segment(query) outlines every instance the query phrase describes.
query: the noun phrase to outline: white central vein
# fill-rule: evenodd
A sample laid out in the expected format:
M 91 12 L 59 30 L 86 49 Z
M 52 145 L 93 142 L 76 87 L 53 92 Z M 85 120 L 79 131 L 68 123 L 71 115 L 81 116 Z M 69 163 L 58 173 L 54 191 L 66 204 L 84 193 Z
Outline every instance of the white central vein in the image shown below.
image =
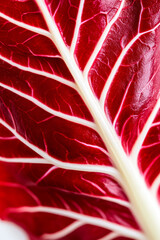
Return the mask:
M 35 98 L 18 90 L 17 90 L 14 88 L 7 86 L 6 84 L 0 83 L 0 87 L 2 87 L 14 93 L 23 98 L 24 98 L 33 103 L 45 111 L 53 115 L 54 116 L 64 119 L 71 122 L 80 124 L 93 129 L 94 130 L 96 130 L 95 124 L 93 122 L 77 117 L 66 114 L 59 111 L 54 110 L 46 105 L 39 101 Z
M 62 216 L 67 217 L 74 219 L 97 226 L 109 229 L 109 230 L 114 231 L 122 235 L 123 236 L 129 237 L 138 240 L 146 240 L 143 234 L 140 232 L 136 230 L 119 225 L 120 224 L 113 223 L 105 219 L 103 219 L 96 217 L 89 216 L 84 214 L 78 213 L 71 211 L 63 209 L 56 208 L 50 207 L 45 207 L 41 206 L 35 207 L 27 207 L 23 206 L 25 207 L 21 207 L 14 209 L 15 208 L 10 208 L 9 211 L 12 212 L 21 213 L 26 212 L 35 213 L 39 212 L 46 213 L 54 214 Z
M 160 23 L 158 24 L 153 28 L 147 31 L 140 33 L 137 34 L 125 47 L 122 51 L 114 65 L 109 76 L 108 77 L 106 81 L 106 83 L 102 91 L 100 99 L 100 103 L 103 108 L 104 108 L 106 95 L 110 87 L 112 82 L 113 82 L 115 76 L 123 60 L 126 55 L 126 54 L 128 51 L 139 38 L 145 34 L 155 31 L 160 25 Z
M 120 173 L 122 177 L 124 183 L 123 187 L 126 192 L 133 207 L 134 213 L 137 219 L 145 232 L 148 239 L 156 240 L 160 240 L 160 211 L 159 206 L 156 200 L 150 193 L 140 173 L 136 170 L 134 166 L 126 154 L 116 133 L 112 126 L 107 119 L 92 91 L 87 82 L 85 82 L 84 78 L 82 73 L 78 67 L 73 57 L 70 53 L 63 41 L 59 31 L 54 21 L 50 15 L 44 0 L 36 0 L 37 4 L 38 5 L 47 24 L 50 32 L 52 36 L 52 41 L 56 46 L 71 73 L 74 78 L 78 88 L 81 96 L 84 101 L 89 109 L 96 123 L 99 130 L 99 133 L 103 140 L 109 152 L 116 167 Z
M 95 48 L 86 65 L 83 72 L 85 80 L 86 78 L 87 80 L 87 76 L 90 69 L 94 61 L 100 50 L 101 49 L 104 42 L 107 36 L 110 31 L 111 28 L 118 18 L 121 13 L 122 10 L 125 2 L 125 0 L 122 0 L 120 6 L 119 6 L 117 11 L 115 15 L 112 19 L 107 25 L 100 38 Z
M 112 167 L 108 166 L 103 167 L 105 166 L 86 164 L 79 164 L 73 163 L 63 162 L 51 156 L 46 152 L 37 147 L 31 143 L 30 143 L 24 138 L 19 134 L 17 133 L 15 129 L 14 129 L 1 119 L 0 120 L 0 124 L 1 124 L 11 132 L 12 132 L 12 134 L 24 144 L 27 146 L 43 158 L 50 163 L 51 163 L 58 167 L 65 169 L 89 172 L 94 172 L 108 174 L 112 176 L 119 182 L 121 182 L 121 180 L 117 171 L 117 170 Z

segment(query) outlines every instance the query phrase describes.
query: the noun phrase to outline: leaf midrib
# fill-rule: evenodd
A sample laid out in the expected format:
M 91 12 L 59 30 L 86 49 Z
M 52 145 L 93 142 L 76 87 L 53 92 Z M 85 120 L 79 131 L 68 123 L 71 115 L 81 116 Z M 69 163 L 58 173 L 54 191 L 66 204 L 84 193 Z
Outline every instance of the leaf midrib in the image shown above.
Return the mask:
M 119 139 L 112 126 L 107 119 L 105 115 L 93 93 L 89 86 L 88 82 L 85 82 L 83 75 L 76 63 L 73 56 L 72 56 L 67 48 L 64 43 L 57 27 L 55 23 L 51 17 L 47 8 L 43 0 L 36 0 L 37 4 L 39 7 L 45 20 L 51 34 L 53 43 L 54 43 L 61 55 L 76 83 L 80 94 L 82 98 L 86 104 L 92 115 L 97 125 L 98 130 L 99 134 L 103 140 L 111 156 L 113 163 L 120 173 L 122 177 L 123 181 L 123 187 L 133 207 L 133 212 L 144 231 L 149 239 L 156 240 L 160 240 L 160 213 L 159 207 L 157 202 L 150 193 L 142 177 L 139 172 L 138 168 L 133 165 L 129 158 L 124 151 Z

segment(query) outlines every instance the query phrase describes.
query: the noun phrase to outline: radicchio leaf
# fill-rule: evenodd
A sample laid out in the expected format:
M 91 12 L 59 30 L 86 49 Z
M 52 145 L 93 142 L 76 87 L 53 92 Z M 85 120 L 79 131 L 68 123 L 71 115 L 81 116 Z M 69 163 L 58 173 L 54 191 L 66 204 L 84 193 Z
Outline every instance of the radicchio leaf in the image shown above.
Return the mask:
M 55 0 L 0 0 L 0 208 L 1 228 L 5 222 L 8 230 L 21 227 L 25 240 L 26 236 L 30 240 L 68 239 L 93 240 L 142 240 L 147 239 L 160 240 L 160 184 L 159 168 L 160 164 L 159 143 L 160 102 L 159 95 L 159 43 L 160 1 L 126 0 L 105 1 L 101 0 Z

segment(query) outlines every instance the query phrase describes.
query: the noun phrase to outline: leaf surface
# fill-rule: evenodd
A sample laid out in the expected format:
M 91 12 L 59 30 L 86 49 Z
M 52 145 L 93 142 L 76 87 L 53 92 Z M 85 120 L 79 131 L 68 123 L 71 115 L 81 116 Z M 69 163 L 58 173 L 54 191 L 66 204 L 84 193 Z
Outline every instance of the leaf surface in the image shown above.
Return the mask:
M 13 222 L 25 230 L 30 240 L 69 239 L 97 239 L 136 240 L 149 239 L 158 240 L 160 236 L 159 228 L 160 216 L 159 203 L 160 199 L 159 174 L 159 109 L 160 105 L 159 94 L 159 5 L 157 1 L 101 1 L 91 1 L 87 0 L 75 1 L 28 0 L 14 1 L 0 1 L 0 107 L 0 216 L 2 220 Z

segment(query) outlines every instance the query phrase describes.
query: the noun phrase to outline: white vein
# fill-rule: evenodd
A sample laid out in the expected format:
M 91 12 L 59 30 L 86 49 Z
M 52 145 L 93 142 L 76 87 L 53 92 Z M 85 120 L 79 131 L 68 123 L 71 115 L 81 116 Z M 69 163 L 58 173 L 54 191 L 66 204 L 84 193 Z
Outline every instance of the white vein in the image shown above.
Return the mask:
M 65 45 L 63 41 L 55 23 L 51 17 L 45 4 L 44 0 L 35 0 L 40 8 L 45 19 L 49 29 L 52 36 L 53 41 L 57 47 L 76 82 L 78 87 L 79 87 L 81 96 L 85 100 L 87 105 L 99 127 L 100 134 L 111 154 L 117 167 L 121 173 L 125 181 L 126 185 L 123 186 L 130 197 L 131 202 L 134 203 L 134 207 L 137 217 L 140 216 L 142 221 L 141 222 L 144 228 L 148 235 L 153 239 L 157 239 L 157 236 L 160 236 L 159 227 L 159 221 L 158 207 L 156 203 L 150 196 L 147 189 L 144 184 L 140 179 L 140 175 L 136 171 L 129 162 L 127 162 L 128 159 L 122 147 L 116 134 L 110 125 L 107 121 L 105 116 L 100 109 L 98 103 L 93 96 L 93 94 L 89 86 L 84 83 L 82 74 L 74 60 L 70 55 L 68 50 Z M 9 129 L 15 131 L 8 126 L 2 119 L 1 122 Z M 37 150 L 39 149 L 29 143 L 24 143 Z M 141 208 L 140 199 L 141 199 L 143 203 L 143 208 Z M 19 136 L 23 142 L 27 141 L 20 136 Z M 150 215 L 149 220 L 144 216 Z M 74 170 L 77 168 L 76 164 L 74 164 Z M 137 194 L 132 192 L 132 187 Z M 138 200 L 133 196 L 139 196 Z M 40 153 L 45 153 L 41 150 L 39 150 Z M 152 221 L 153 226 L 149 225 Z M 149 206 L 153 205 L 151 210 Z M 111 142 L 114 138 L 114 143 Z M 82 165 L 79 166 L 82 167 Z
M 101 194 L 106 194 L 106 191 L 96 183 L 93 181 L 87 179 L 83 177 L 82 178 L 83 182 L 86 182 L 87 183 L 96 189 L 100 191 L 99 192 L 103 193 Z
M 139 153 L 143 143 L 146 137 L 148 132 L 151 127 L 154 120 L 160 108 L 160 98 L 159 98 L 156 103 L 153 109 L 144 126 L 137 139 L 132 148 L 130 155 L 132 161 L 136 164 L 137 164 L 137 160 L 138 156 Z
M 89 172 L 96 172 L 108 174 L 114 177 L 117 181 L 121 182 L 121 179 L 118 172 L 113 167 L 107 166 L 103 166 L 87 164 L 83 164 L 69 163 L 63 162 L 51 156 L 39 148 L 34 145 L 30 143 L 20 135 L 10 126 L 4 121 L 1 119 L 0 118 L 0 123 L 5 127 L 11 132 L 15 135 L 16 138 L 20 140 L 20 141 L 31 149 L 43 158 L 50 163 L 51 163 L 58 167 L 65 169 Z
M 19 21 L 12 18 L 2 13 L 0 13 L 0 17 L 1 17 L 6 20 L 9 21 L 9 22 L 14 24 L 27 30 L 28 32 L 28 30 L 33 32 L 44 36 L 50 39 L 51 39 L 51 35 L 50 32 L 47 31 L 40 28 L 35 27 Z
M 105 143 L 107 148 L 111 155 L 113 161 L 115 165 L 122 177 L 124 182 L 123 187 L 127 194 L 133 206 L 134 212 L 141 225 L 146 233 L 148 238 L 156 240 L 160 238 L 160 211 L 159 206 L 156 200 L 151 195 L 146 185 L 139 172 L 133 165 L 129 160 L 114 129 L 113 127 L 107 119 L 89 85 L 89 83 L 84 81 L 84 77 L 75 60 L 71 55 L 63 40 L 61 35 L 54 20 L 50 15 L 44 0 L 35 0 L 42 13 L 52 37 L 52 41 L 56 46 L 65 62 L 73 77 L 79 89 L 79 93 L 86 104 L 96 122 L 99 133 Z M 150 218 L 145 218 L 147 214 Z M 143 201 L 143 209 L 141 204 Z M 152 222 L 152 225 L 149 223 Z
M 31 158 L 18 158 L 20 157 L 15 158 L 11 158 L 1 157 L 0 155 L 0 161 L 4 162 L 13 163 L 29 163 L 44 164 L 48 164 L 48 161 L 42 158 L 33 158 L 35 157 Z
M 84 223 L 80 221 L 75 221 L 75 222 L 71 224 L 63 229 L 58 231 L 55 233 L 47 234 L 47 233 L 42 235 L 41 238 L 45 239 L 46 240 L 50 240 L 50 239 L 52 240 L 61 238 L 66 236 L 73 232 L 77 229 L 84 225 Z
M 6 125 L 5 124 L 2 119 L 1 122 L 3 124 L 7 127 L 10 128 L 10 127 Z M 30 30 L 32 31 L 31 28 Z M 16 131 L 15 133 L 17 134 Z M 75 171 L 75 166 L 74 169 Z M 68 217 L 68 212 L 67 215 Z M 97 221 L 96 224 L 97 226 Z M 20 135 L 19 137 L 21 137 Z M 13 130 L 14 129 L 12 129 L 12 130 Z M 13 134 L 13 131 L 12 132 Z M 21 140 L 22 140 L 22 139 L 21 138 Z M 24 142 L 24 139 L 23 140 Z M 29 144 L 29 143 L 28 142 L 28 144 Z M 31 146 L 31 145 L 30 144 L 30 146 Z M 32 147 L 33 147 L 33 146 L 32 145 Z M 34 147 L 35 147 L 35 146 L 34 145 Z M 37 150 L 37 149 L 36 148 L 36 150 Z M 48 210 L 47 211 L 48 213 Z M 107 228 L 108 228 L 108 227 L 107 226 Z M 116 228 L 117 230 L 117 227 Z M 123 231 L 124 233 L 124 230 Z M 130 236 L 130 235 L 129 234 L 129 236 Z M 10 129 L 10 130 L 11 130 L 11 129 Z
M 128 208 L 129 208 L 130 210 L 131 206 L 130 202 L 129 202 L 125 200 L 120 199 L 112 197 L 108 197 L 98 196 L 100 198 L 107 201 L 115 203 Z
M 153 147 L 160 144 L 159 142 L 155 142 L 150 144 L 144 145 L 142 145 L 141 149 L 145 149 L 148 148 Z M 155 125 L 153 126 L 152 124 L 151 128 L 155 126 L 157 125 Z
M 92 65 L 95 60 L 97 55 L 102 47 L 103 44 L 107 36 L 110 31 L 111 28 L 118 18 L 121 13 L 122 10 L 125 2 L 125 0 L 122 0 L 120 6 L 119 6 L 117 11 L 115 15 L 112 19 L 107 25 L 100 38 L 95 48 L 86 65 L 83 72 L 85 79 L 87 79 L 87 76 L 90 69 Z
M 41 158 L 10 158 L 0 157 L 0 161 L 10 163 L 24 163 L 29 164 L 27 163 L 36 164 L 52 164 L 48 162 L 48 160 Z M 103 199 L 101 200 L 112 202 L 128 208 L 130 209 L 131 208 L 130 203 L 124 200 L 112 197 L 100 196 L 98 195 L 97 197 L 95 194 L 94 198 Z M 53 171 L 59 168 L 55 167 L 57 166 L 53 166 L 36 182 L 37 184 L 41 181 L 49 174 Z M 85 196 L 93 197 L 90 194 L 83 193 L 84 197 Z M 96 185 L 95 187 L 97 187 Z
M 52 172 L 57 169 L 59 169 L 55 166 L 50 167 L 52 168 L 48 168 L 50 169 L 46 171 L 36 182 L 36 184 L 39 184 L 42 180 L 43 182 L 43 178 L 44 179 Z
M 113 123 L 114 128 L 116 123 L 116 122 L 120 114 L 120 113 L 122 110 L 123 105 L 125 101 L 126 97 L 128 93 L 129 88 L 132 82 L 133 81 L 130 81 L 125 91 L 125 93 L 123 97 L 120 105 L 115 117 Z
M 118 237 L 123 237 L 121 236 L 117 233 L 111 232 L 113 233 L 108 234 L 105 236 L 99 239 L 100 240 L 112 240 Z
M 109 153 L 103 148 L 99 146 L 94 145 L 86 143 L 76 139 L 74 139 L 74 141 L 79 143 L 85 146 L 90 147 L 94 149 L 96 149 L 102 152 L 107 156 L 109 157 Z
M 157 123 L 152 123 L 152 126 L 150 127 L 155 127 L 160 125 L 160 122 L 155 122 Z
M 147 31 L 140 33 L 139 33 L 127 44 L 125 48 L 124 47 L 121 53 L 117 59 L 116 63 L 115 63 L 113 68 L 112 69 L 110 74 L 106 81 L 106 83 L 102 91 L 100 99 L 100 103 L 102 108 L 104 109 L 105 101 L 106 96 L 108 91 L 115 76 L 116 75 L 121 64 L 123 59 L 126 55 L 126 54 L 131 47 L 142 35 L 155 31 L 160 25 L 160 23 L 158 24 L 153 28 Z
M 83 192 L 83 196 L 87 196 L 86 197 L 97 199 L 95 198 L 101 199 L 105 201 L 115 203 L 119 205 L 123 206 L 129 209 L 131 209 L 131 205 L 130 202 L 129 202 L 126 200 L 119 199 L 115 197 L 115 198 L 113 197 L 103 196 L 96 194 L 98 195 L 93 195 L 93 196 L 87 193 Z M 79 193 L 76 192 L 76 194 L 80 194 L 81 195 L 82 190 L 78 190 L 81 192 Z M 106 195 L 106 192 L 105 193 Z
M 80 0 L 80 3 L 78 8 L 78 12 L 77 16 L 76 23 L 74 31 L 74 35 L 73 36 L 71 45 L 70 49 L 70 53 L 73 54 L 74 52 L 77 41 L 78 36 L 81 23 L 82 12 L 83 10 L 84 4 L 84 0 Z
M 86 120 L 78 117 L 73 116 L 63 113 L 59 111 L 54 110 L 46 105 L 39 101 L 35 98 L 18 90 L 17 90 L 14 88 L 8 86 L 2 83 L 0 83 L 0 86 L 18 95 L 19 96 L 24 98 L 33 103 L 45 111 L 55 116 L 66 120 L 69 121 L 73 122 L 77 124 L 77 123 L 82 125 L 93 129 L 96 130 L 95 123 Z
M 124 236 L 133 238 L 139 240 L 146 240 L 144 236 L 140 231 L 125 227 L 115 223 L 109 222 L 111 221 L 101 219 L 97 217 L 93 217 L 79 213 L 73 212 L 68 210 L 55 208 L 51 207 L 42 207 L 44 206 L 36 207 L 31 207 L 23 206 L 25 207 L 21 207 L 14 209 L 15 208 L 10 208 L 9 211 L 13 212 L 13 211 L 17 213 L 21 213 L 25 212 L 34 213 L 38 212 L 54 214 L 70 218 L 74 219 L 90 224 L 108 229 L 116 232 L 123 235 Z
M 37 74 L 41 76 L 55 80 L 72 88 L 76 90 L 77 90 L 76 87 L 75 83 L 71 82 L 70 81 L 58 76 L 42 71 L 34 69 L 35 68 L 27 67 L 23 66 L 10 60 L 6 58 L 1 55 L 0 54 L 0 59 L 6 62 L 14 67 L 15 67 L 21 70 L 33 73 L 33 74 Z

